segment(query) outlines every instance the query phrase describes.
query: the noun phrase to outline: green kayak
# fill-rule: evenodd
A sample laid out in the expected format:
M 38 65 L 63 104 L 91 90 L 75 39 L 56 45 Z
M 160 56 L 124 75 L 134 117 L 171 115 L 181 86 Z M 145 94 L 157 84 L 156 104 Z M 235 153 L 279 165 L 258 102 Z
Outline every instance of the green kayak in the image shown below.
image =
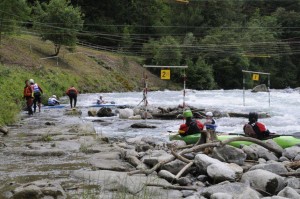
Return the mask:
M 290 135 L 284 136 L 286 135 L 282 135 L 282 136 L 271 138 L 273 140 L 279 145 L 283 148 L 292 147 L 290 146 L 300 145 L 300 139 Z M 170 133 L 169 136 L 170 141 L 175 140 L 182 140 L 184 141 L 188 144 L 193 144 L 197 142 L 201 134 L 195 134 L 182 137 L 182 136 L 177 133 Z M 240 145 L 249 145 L 253 144 L 252 142 L 244 141 L 233 141 L 235 142 L 231 142 L 230 145 L 236 147 L 240 147 Z M 218 140 L 222 141 L 231 138 L 242 136 L 243 135 L 229 135 L 223 134 L 225 135 L 218 135 L 217 134 Z

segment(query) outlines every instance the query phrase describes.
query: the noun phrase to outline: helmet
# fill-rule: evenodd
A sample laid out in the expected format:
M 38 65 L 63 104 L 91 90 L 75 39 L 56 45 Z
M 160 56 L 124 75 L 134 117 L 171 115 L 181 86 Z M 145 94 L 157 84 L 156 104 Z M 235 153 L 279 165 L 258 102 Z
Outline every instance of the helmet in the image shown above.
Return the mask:
M 56 95 L 52 95 L 52 98 L 57 98 Z
M 213 113 L 211 112 L 206 112 L 206 116 L 208 116 L 213 117 Z
M 191 117 L 193 117 L 193 114 L 191 110 L 187 110 L 183 112 L 183 116 L 186 118 Z
M 32 79 L 31 79 L 28 81 L 32 84 L 34 84 L 34 80 Z
M 248 118 L 250 123 L 251 122 L 256 122 L 258 119 L 258 114 L 255 112 L 250 112 Z

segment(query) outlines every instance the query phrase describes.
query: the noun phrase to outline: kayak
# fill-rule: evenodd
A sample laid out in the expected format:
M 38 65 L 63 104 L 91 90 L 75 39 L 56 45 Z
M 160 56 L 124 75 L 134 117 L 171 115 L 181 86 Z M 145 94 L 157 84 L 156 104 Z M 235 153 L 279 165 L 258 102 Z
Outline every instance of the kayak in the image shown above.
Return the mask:
M 281 135 L 281 136 L 270 138 L 283 148 L 286 148 L 291 147 L 296 145 L 300 145 L 300 139 L 297 138 L 291 135 Z M 188 144 L 195 144 L 198 140 L 201 134 L 194 134 L 182 137 L 182 136 L 177 133 L 170 133 L 169 136 L 170 141 L 175 140 L 182 140 L 186 142 Z M 241 135 L 234 135 L 224 134 L 220 134 L 222 135 L 217 135 L 218 140 L 222 141 L 230 138 L 241 137 L 245 137 Z M 229 145 L 240 148 L 239 147 L 242 145 L 246 145 L 248 146 L 254 143 L 247 141 L 233 141 L 235 142 L 231 142 Z
M 95 104 L 88 106 L 91 107 L 120 107 L 123 106 L 121 107 L 126 106 L 128 105 L 120 104 L 112 104 L 109 103 L 105 104 Z
M 43 108 L 45 108 L 48 109 L 46 108 L 52 109 L 59 108 L 63 108 L 67 106 L 65 105 L 55 105 L 53 106 L 43 106 Z

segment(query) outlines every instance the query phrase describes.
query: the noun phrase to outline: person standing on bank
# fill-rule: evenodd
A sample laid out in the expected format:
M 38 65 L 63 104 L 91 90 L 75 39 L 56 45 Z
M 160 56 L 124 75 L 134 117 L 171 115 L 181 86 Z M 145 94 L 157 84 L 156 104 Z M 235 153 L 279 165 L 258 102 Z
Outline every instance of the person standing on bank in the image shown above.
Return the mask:
M 34 114 L 36 111 L 36 107 L 38 103 L 38 108 L 40 113 L 41 111 L 41 97 L 43 93 L 43 91 L 40 86 L 36 83 L 35 84 L 33 79 L 30 79 L 29 81 L 30 83 L 34 94 L 33 105 L 34 111 L 33 109 Z
M 33 99 L 33 91 L 31 85 L 30 86 L 29 80 L 25 80 L 25 85 L 23 93 L 23 97 L 26 99 L 26 103 L 27 107 L 28 115 L 32 115 L 33 113 L 32 109 Z
M 71 108 L 75 108 L 76 106 L 77 100 L 78 90 L 73 86 L 69 88 L 66 92 L 67 95 L 69 96 Z M 74 101 L 74 106 L 73 104 Z

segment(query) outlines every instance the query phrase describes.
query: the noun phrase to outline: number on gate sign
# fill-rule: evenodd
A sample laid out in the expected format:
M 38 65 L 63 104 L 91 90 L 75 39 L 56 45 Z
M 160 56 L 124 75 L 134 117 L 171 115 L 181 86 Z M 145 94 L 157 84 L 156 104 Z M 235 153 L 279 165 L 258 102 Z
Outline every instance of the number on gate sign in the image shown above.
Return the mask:
M 257 81 L 259 80 L 259 74 L 253 74 L 252 76 L 252 80 Z
M 170 70 L 161 70 L 161 79 L 166 80 L 170 80 Z

